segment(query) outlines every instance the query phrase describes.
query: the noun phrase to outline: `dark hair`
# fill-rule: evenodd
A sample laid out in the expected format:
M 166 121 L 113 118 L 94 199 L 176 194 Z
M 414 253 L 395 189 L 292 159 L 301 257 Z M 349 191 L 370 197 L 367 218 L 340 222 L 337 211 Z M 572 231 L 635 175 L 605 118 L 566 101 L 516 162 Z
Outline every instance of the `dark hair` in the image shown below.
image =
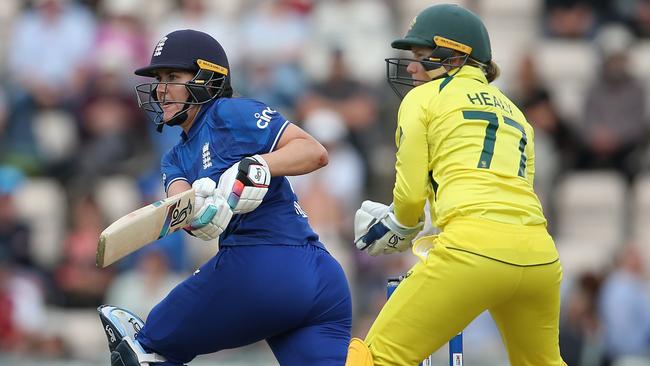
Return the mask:
M 495 80 L 500 76 L 501 72 L 500 68 L 494 61 L 490 61 L 490 62 L 486 67 L 484 70 L 487 79 L 489 83 L 493 82 Z
M 221 97 L 232 98 L 234 93 L 234 91 L 231 85 L 230 78 L 227 78 L 224 83 L 223 91 L 222 92 L 220 96 Z

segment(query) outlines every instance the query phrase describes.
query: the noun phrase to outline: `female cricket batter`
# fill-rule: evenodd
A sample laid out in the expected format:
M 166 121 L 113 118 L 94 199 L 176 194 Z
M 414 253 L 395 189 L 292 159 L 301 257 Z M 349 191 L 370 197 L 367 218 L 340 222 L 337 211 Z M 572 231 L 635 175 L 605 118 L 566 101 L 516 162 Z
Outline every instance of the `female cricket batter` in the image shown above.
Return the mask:
M 459 6 L 446 4 L 428 7 L 416 17 L 405 37 L 392 43 L 392 47 L 412 51 L 413 59 L 387 59 L 389 80 L 397 92 L 397 85 L 416 85 L 404 98 L 399 109 L 396 137 L 397 148 L 396 179 L 391 207 L 366 200 L 358 211 L 355 220 L 356 245 L 374 255 L 406 250 L 422 225 L 421 218 L 426 199 L 430 201 L 433 224 L 442 231 L 438 236 L 425 237 L 415 242 L 412 249 L 421 259 L 408 273 L 378 316 L 364 341 L 353 339 L 346 365 L 416 365 L 462 330 L 483 311 L 489 310 L 500 331 L 512 365 L 563 366 L 558 346 L 559 298 L 562 271 L 554 243 L 547 230 L 540 203 L 533 190 L 534 162 L 533 130 L 517 107 L 495 87 L 488 84 L 498 76 L 498 68 L 492 60 L 488 33 L 481 20 L 473 13 Z M 405 70 L 411 77 L 399 76 Z
M 327 152 L 316 140 L 261 102 L 244 98 L 233 98 L 230 83 L 230 71 L 225 52 L 217 41 L 207 34 L 192 30 L 179 30 L 166 35 L 156 45 L 149 65 L 135 71 L 137 75 L 154 77 L 156 81 L 136 86 L 140 106 L 152 116 L 159 129 L 165 125 L 182 127 L 180 142 L 162 158 L 162 178 L 168 196 L 193 188 L 196 192 L 195 217 L 188 231 L 205 240 L 220 239 L 220 251 L 191 276 L 181 283 L 151 311 L 145 324 L 129 311 L 112 306 L 103 306 L 98 309 L 109 340 L 112 366 L 181 365 L 190 361 L 196 356 L 266 340 L 281 365 L 344 365 L 350 339 L 351 317 L 350 292 L 341 266 L 326 250 L 312 229 L 285 176 L 303 174 L 316 170 L 327 163 Z

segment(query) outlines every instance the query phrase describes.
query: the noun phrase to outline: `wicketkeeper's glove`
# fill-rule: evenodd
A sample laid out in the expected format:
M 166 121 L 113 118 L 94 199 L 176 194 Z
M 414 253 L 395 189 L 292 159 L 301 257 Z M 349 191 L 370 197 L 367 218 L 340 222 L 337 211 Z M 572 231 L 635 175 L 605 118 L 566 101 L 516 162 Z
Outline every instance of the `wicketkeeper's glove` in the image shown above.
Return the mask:
M 383 204 L 367 200 L 362 203 L 361 208 L 356 212 L 355 219 L 355 244 L 358 249 L 367 251 L 370 255 L 375 256 L 382 254 L 389 254 L 397 252 L 403 252 L 411 247 L 412 241 L 421 230 L 423 226 L 423 219 L 414 227 L 408 227 L 403 225 L 398 222 L 393 212 L 393 205 L 387 206 Z
M 193 235 L 206 241 L 216 239 L 227 227 L 232 217 L 233 213 L 230 207 L 223 196 L 216 192 L 216 183 L 211 178 L 200 178 L 191 185 L 195 190 L 195 202 L 196 212 L 192 221 L 188 229 Z
M 243 159 L 229 168 L 221 175 L 217 189 L 217 193 L 225 197 L 234 214 L 239 214 L 251 212 L 259 206 L 268 190 L 271 178 L 271 175 L 266 161 L 260 155 L 255 155 Z

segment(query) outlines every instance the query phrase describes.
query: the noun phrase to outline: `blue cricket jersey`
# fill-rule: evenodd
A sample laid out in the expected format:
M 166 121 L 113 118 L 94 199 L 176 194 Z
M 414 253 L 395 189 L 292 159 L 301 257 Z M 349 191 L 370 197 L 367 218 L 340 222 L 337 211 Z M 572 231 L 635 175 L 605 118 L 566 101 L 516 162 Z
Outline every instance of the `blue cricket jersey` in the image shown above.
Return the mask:
M 290 122 L 279 113 L 261 102 L 245 98 L 220 98 L 215 101 L 205 104 L 201 109 L 188 133 L 183 132 L 181 136 L 182 140 L 163 156 L 161 163 L 161 171 L 166 192 L 171 183 L 180 179 L 190 183 L 207 176 L 217 182 L 223 172 L 243 158 L 257 154 L 265 154 L 274 150 L 282 134 Z M 250 213 L 234 215 L 226 230 L 220 237 L 220 246 L 247 245 L 302 245 L 310 243 L 323 248 L 316 234 L 309 225 L 306 215 L 297 203 L 297 198 L 288 180 L 284 177 L 272 177 L 268 191 L 259 207 Z

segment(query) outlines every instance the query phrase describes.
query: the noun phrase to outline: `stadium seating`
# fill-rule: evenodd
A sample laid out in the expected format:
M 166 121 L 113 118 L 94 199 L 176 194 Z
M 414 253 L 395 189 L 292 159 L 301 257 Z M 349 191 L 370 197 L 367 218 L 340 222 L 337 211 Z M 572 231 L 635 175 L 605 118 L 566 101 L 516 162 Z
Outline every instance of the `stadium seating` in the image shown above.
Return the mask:
M 644 258 L 646 268 L 650 270 L 650 172 L 638 177 L 632 189 L 633 197 L 631 200 L 631 215 L 633 227 L 631 240 L 639 247 Z
M 63 187 L 53 179 L 45 178 L 28 179 L 18 190 L 15 194 L 15 203 L 18 214 L 27 224 L 31 231 L 30 247 L 35 260 L 40 265 L 46 268 L 50 268 L 57 262 L 60 257 L 65 230 L 67 229 L 66 221 L 68 208 Z
M 621 175 L 613 171 L 594 171 L 592 172 L 576 172 L 567 174 L 556 189 L 555 202 L 557 211 L 556 226 L 556 241 L 565 270 L 578 273 L 584 270 L 596 270 L 606 267 L 618 247 L 626 240 L 627 224 L 627 184 Z

